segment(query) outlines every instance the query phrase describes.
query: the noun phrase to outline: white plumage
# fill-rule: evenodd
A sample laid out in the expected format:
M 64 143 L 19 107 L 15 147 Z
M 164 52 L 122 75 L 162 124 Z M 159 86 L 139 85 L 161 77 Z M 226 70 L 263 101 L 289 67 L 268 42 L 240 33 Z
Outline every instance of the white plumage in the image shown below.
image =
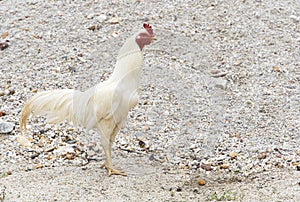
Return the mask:
M 125 175 L 124 171 L 113 168 L 111 162 L 111 147 L 117 133 L 128 113 L 138 102 L 138 93 L 137 93 L 143 60 L 142 50 L 144 46 L 150 44 L 155 35 L 150 25 L 144 23 L 144 28 L 136 34 L 129 38 L 122 47 L 119 52 L 114 71 L 109 79 L 83 92 L 76 90 L 70 89 L 46 91 L 38 93 L 29 100 L 25 105 L 21 113 L 20 125 L 21 133 L 23 128 L 26 129 L 26 121 L 32 111 L 34 115 L 45 115 L 49 123 L 57 123 L 66 120 L 85 127 L 88 129 L 97 129 L 100 135 L 100 139 L 106 156 L 106 159 L 103 165 L 108 171 L 108 175 L 115 174 Z

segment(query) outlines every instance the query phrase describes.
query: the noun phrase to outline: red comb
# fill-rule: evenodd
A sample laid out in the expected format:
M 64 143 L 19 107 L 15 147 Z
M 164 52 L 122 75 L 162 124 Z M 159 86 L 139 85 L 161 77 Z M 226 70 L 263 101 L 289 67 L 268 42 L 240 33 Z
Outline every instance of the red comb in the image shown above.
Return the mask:
M 148 24 L 144 23 L 143 26 L 145 29 L 152 29 L 152 27 Z
M 143 26 L 148 32 L 149 34 L 154 36 L 153 30 L 151 26 L 152 25 L 150 25 L 146 23 L 144 23 Z

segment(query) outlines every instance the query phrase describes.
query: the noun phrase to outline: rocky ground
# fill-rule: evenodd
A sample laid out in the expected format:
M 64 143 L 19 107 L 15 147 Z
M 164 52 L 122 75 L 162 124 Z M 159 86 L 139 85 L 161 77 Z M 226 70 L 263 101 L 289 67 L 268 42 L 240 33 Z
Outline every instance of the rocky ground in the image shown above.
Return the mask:
M 18 2 L 2 0 L 0 4 L 0 67 L 0 201 L 299 201 L 300 197 L 300 40 L 300 5 L 297 0 L 279 1 L 250 1 L 246 0 L 226 1 L 132 1 L 38 1 L 34 0 Z M 139 104 L 129 115 L 126 126 L 120 131 L 113 148 L 114 152 L 113 162 L 127 171 L 128 177 L 113 176 L 108 177 L 105 170 L 99 169 L 104 157 L 97 133 L 73 126 L 67 123 L 52 125 L 46 123 L 43 117 L 30 118 L 27 136 L 31 141 L 31 146 L 25 146 L 24 140 L 18 138 L 20 112 L 25 102 L 37 92 L 52 89 L 74 88 L 84 90 L 108 78 L 113 69 L 118 50 L 127 38 L 141 28 L 143 22 L 149 22 L 154 28 L 158 40 L 146 48 Z

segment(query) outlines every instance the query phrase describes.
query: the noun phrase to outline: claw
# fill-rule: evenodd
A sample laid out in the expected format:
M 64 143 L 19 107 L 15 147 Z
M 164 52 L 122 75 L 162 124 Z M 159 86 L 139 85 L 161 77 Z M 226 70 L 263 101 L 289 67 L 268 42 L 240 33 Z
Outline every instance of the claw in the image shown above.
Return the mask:
M 118 175 L 127 176 L 127 174 L 121 169 L 117 169 L 110 167 L 108 167 L 106 162 L 104 162 L 101 166 L 101 168 L 105 167 L 106 168 L 108 172 L 108 176 L 114 175 Z
M 113 168 L 107 168 L 108 172 L 108 176 L 115 175 L 127 176 L 127 174 L 121 169 L 118 170 Z

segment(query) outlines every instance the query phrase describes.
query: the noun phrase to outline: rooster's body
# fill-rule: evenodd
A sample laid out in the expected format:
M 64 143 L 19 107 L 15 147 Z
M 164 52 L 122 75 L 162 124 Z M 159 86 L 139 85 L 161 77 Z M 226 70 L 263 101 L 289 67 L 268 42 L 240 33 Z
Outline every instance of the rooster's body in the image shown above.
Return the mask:
M 151 26 L 144 24 L 144 29 L 128 39 L 120 50 L 114 71 L 109 79 L 83 92 L 71 89 L 47 91 L 43 92 L 37 94 L 28 101 L 21 112 L 20 129 L 26 128 L 26 121 L 32 111 L 34 115 L 45 115 L 49 123 L 58 123 L 62 121 L 67 120 L 76 124 L 84 126 L 88 129 L 97 129 L 100 135 L 100 140 L 106 156 L 106 159 L 103 165 L 108 171 L 108 175 L 115 174 L 126 175 L 122 170 L 118 170 L 112 167 L 111 158 L 111 148 L 116 135 L 130 110 L 138 103 L 138 96 L 137 92 L 143 60 L 142 50 L 144 46 L 150 44 L 154 36 Z

